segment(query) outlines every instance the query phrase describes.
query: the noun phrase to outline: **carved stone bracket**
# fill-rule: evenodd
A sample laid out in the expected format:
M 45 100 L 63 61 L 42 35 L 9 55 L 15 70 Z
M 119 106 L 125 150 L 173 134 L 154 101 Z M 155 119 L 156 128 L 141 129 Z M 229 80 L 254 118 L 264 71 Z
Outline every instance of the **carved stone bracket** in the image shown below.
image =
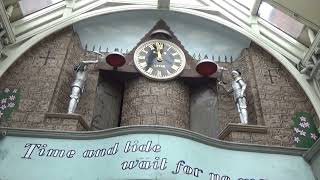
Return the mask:
M 59 127 L 56 127 L 60 130 L 61 130 L 80 131 L 82 131 L 80 130 L 86 131 L 90 130 L 90 128 L 81 115 L 77 114 L 56 113 L 46 113 L 45 118 L 48 123 L 51 123 Z
M 218 137 L 219 139 L 224 140 L 228 139 L 229 135 L 234 132 L 241 132 L 249 134 L 256 133 L 263 134 L 267 134 L 267 127 L 265 126 L 253 125 L 237 124 L 233 123 L 229 123 L 226 128 L 222 130 Z

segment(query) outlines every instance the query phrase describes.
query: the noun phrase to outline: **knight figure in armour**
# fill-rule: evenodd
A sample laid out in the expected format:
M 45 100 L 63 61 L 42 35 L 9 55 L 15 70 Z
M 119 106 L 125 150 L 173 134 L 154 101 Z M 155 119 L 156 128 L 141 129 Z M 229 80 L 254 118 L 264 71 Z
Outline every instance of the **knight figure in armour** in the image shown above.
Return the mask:
M 233 92 L 233 98 L 238 112 L 240 116 L 241 125 L 242 124 L 248 124 L 248 117 L 246 99 L 245 92 L 246 88 L 246 84 L 242 78 L 241 75 L 240 71 L 236 70 L 233 70 L 231 73 L 233 80 L 231 84 L 232 88 L 228 89 L 226 87 L 224 83 L 220 81 L 219 80 L 218 85 L 222 86 L 224 90 L 228 92 L 229 93 Z
M 75 112 L 77 105 L 79 102 L 80 97 L 83 92 L 84 92 L 84 88 L 85 82 L 87 78 L 87 66 L 90 64 L 94 64 L 98 63 L 98 60 L 94 61 L 83 61 L 75 66 L 74 69 L 75 75 L 75 79 L 71 86 L 72 87 L 72 91 L 70 95 L 70 100 L 68 108 L 68 114 L 71 114 Z

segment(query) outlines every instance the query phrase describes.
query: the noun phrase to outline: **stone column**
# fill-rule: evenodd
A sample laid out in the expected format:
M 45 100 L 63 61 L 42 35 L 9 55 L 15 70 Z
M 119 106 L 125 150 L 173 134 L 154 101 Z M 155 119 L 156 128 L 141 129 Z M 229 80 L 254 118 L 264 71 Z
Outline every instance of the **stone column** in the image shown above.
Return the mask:
M 144 77 L 139 77 L 132 80 L 127 81 L 125 85 L 124 92 L 122 112 L 121 119 L 121 126 L 132 125 L 160 125 L 176 127 L 180 128 L 189 129 L 189 87 L 180 80 L 176 80 L 161 82 L 153 81 L 148 79 Z

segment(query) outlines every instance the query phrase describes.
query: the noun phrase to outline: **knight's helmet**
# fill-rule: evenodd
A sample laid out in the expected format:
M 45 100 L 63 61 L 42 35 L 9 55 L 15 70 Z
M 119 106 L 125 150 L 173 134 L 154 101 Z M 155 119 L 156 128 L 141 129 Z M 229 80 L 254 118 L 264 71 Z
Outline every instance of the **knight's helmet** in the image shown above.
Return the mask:
M 242 75 L 240 74 L 242 73 L 238 70 L 233 70 L 231 73 L 232 75 L 235 74 L 238 76 Z

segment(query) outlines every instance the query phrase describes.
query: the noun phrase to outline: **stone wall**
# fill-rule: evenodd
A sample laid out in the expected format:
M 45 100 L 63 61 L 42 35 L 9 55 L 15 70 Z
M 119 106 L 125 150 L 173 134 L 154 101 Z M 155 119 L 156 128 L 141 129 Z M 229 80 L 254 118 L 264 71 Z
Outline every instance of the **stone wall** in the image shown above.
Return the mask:
M 47 113 L 66 113 L 69 99 L 69 94 L 71 91 L 70 85 L 74 78 L 73 71 L 74 64 L 86 59 L 95 59 L 96 57 L 91 54 L 87 54 L 81 49 L 79 37 L 75 34 L 71 28 L 67 28 L 59 32 L 55 33 L 41 41 L 21 56 L 5 73 L 0 80 L 0 89 L 8 88 L 13 89 L 18 89 L 21 93 L 20 101 L 18 109 L 11 114 L 11 118 L 0 122 L 0 126 L 4 127 L 21 128 L 33 128 L 63 130 L 83 130 L 83 128 L 79 128 L 79 123 L 77 119 L 73 119 L 67 118 L 65 123 L 63 119 L 47 118 Z M 97 72 L 93 70 L 94 68 L 90 66 L 86 91 L 83 95 L 76 111 L 81 113 L 88 125 L 91 123 L 97 78 Z
M 261 103 L 261 109 L 263 118 L 266 126 L 270 128 L 268 130 L 269 137 L 268 141 L 270 145 L 276 145 L 291 146 L 293 143 L 292 118 L 295 112 L 304 111 L 312 113 L 314 110 L 310 102 L 302 89 L 286 69 L 272 56 L 256 44 L 252 44 L 248 52 L 247 60 L 252 62 L 253 68 L 257 82 L 258 95 Z
M 79 63 L 84 60 L 94 60 L 98 58 L 95 54 L 85 51 L 81 46 L 80 40 L 77 34 L 73 32 L 72 39 L 69 46 L 68 51 L 65 62 L 62 67 L 61 73 L 59 77 L 59 82 L 56 87 L 56 90 L 53 97 L 52 104 L 51 109 L 50 107 L 50 112 L 59 113 L 67 113 L 68 105 L 70 98 L 69 96 L 71 92 L 71 85 L 74 80 L 75 75 L 73 70 L 75 65 Z M 95 65 L 89 65 L 87 72 L 87 79 L 85 83 L 84 93 L 81 96 L 79 104 L 77 106 L 75 113 L 81 114 L 88 125 L 91 125 L 92 121 L 94 107 L 94 103 L 96 94 L 96 89 L 98 81 L 98 70 L 95 70 Z
M 256 134 L 241 132 L 232 132 L 229 137 L 227 137 L 228 140 L 237 142 L 256 143 L 270 145 L 289 146 L 293 146 L 293 131 L 291 118 L 293 117 L 294 113 L 302 111 L 308 112 L 314 114 L 314 120 L 317 121 L 317 117 L 311 104 L 302 89 L 288 71 L 272 56 L 256 44 L 252 43 L 250 47 L 243 52 L 240 61 L 244 62 L 239 64 L 233 63 L 233 67 L 242 67 L 246 66 L 245 71 L 244 71 L 247 77 L 243 76 L 249 86 L 248 90 L 251 95 L 248 99 L 248 106 L 254 110 L 249 120 L 250 123 L 251 118 L 256 118 L 256 125 L 265 125 L 267 128 L 267 134 Z M 230 123 L 234 112 L 222 112 L 227 105 L 223 105 L 219 113 L 230 115 L 229 121 Z M 218 100 L 230 102 L 230 100 L 222 94 Z M 227 122 L 223 120 L 221 128 L 224 128 Z
M 163 125 L 189 129 L 189 88 L 182 81 L 176 80 L 161 82 L 153 81 L 141 76 L 140 77 L 130 80 L 125 83 L 123 102 L 122 111 L 121 126 L 130 125 Z
M 18 128 L 45 128 L 46 123 L 44 121 L 45 114 L 50 108 L 52 98 L 55 92 L 61 70 L 67 56 L 68 50 L 72 37 L 72 29 L 67 28 L 46 38 L 37 44 L 21 56 L 5 73 L 0 80 L 0 89 L 8 88 L 15 89 L 19 89 L 21 93 L 21 97 L 18 109 L 14 112 L 12 114 L 10 119 L 0 122 L 0 126 Z

